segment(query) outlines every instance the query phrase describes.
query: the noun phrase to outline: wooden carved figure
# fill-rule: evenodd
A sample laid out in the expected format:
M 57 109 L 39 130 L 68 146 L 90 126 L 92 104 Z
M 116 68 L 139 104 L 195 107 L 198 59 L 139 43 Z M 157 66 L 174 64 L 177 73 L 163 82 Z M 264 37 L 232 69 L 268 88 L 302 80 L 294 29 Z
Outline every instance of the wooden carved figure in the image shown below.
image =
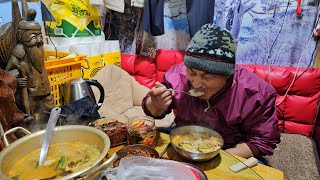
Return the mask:
M 35 115 L 42 113 L 43 110 L 48 110 L 54 107 L 54 103 L 53 98 L 51 94 L 51 87 L 48 78 L 47 72 L 44 63 L 44 59 L 43 42 L 41 30 L 41 27 L 38 22 L 35 21 L 36 13 L 35 9 L 26 9 L 27 7 L 23 8 L 23 13 L 27 16 L 14 25 L 14 32 L 17 36 L 13 39 L 12 43 L 16 42 L 16 46 L 12 49 L 10 58 L 7 60 L 2 56 L 2 67 L 7 71 L 18 70 L 19 74 L 17 75 L 18 85 L 21 90 L 22 102 L 25 112 L 25 121 L 29 121 L 37 117 L 40 117 Z M 13 8 L 16 1 L 17 0 L 13 0 Z

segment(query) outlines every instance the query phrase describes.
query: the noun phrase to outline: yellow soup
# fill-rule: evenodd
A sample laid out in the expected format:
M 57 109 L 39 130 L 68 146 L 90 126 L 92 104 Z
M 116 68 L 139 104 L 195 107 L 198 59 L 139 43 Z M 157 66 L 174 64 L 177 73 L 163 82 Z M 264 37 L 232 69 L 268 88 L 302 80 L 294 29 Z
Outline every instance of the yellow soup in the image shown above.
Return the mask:
M 216 138 L 206 133 L 188 133 L 184 134 L 176 135 L 172 140 L 173 143 L 183 149 L 190 152 L 196 152 L 194 153 L 202 152 L 206 153 L 208 152 L 212 152 L 218 150 L 222 145 L 222 143 Z
M 45 163 L 43 165 L 39 166 L 40 149 L 32 152 L 22 159 L 17 162 L 12 168 L 7 175 L 9 177 L 19 176 L 19 180 L 26 180 L 48 178 L 58 178 L 67 175 L 85 168 L 91 165 L 100 155 L 100 150 L 94 146 L 81 142 L 68 142 L 64 143 L 59 143 L 51 145 L 48 152 Z

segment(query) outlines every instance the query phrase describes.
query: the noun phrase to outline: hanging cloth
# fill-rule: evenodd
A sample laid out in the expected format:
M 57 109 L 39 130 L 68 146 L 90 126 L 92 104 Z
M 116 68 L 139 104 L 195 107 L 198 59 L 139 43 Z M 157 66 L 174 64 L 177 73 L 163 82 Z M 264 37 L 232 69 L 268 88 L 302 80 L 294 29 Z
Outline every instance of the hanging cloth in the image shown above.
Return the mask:
M 138 7 L 139 8 L 143 8 L 144 6 L 144 0 L 131 0 L 131 6 Z
M 100 6 L 104 6 L 104 4 L 103 0 L 89 0 L 89 2 L 91 5 Z
M 42 1 L 40 1 L 41 5 L 40 3 L 41 7 L 40 5 L 41 9 L 42 21 L 45 21 L 56 22 L 55 18 L 53 16 L 46 6 Z
M 142 25 L 142 29 L 146 32 L 154 36 L 164 35 L 164 0 L 145 0 L 144 12 L 143 16 Z
M 125 5 L 124 0 L 103 0 L 104 2 L 105 7 L 112 10 L 122 13 L 124 13 L 124 7 Z
M 213 21 L 214 11 L 214 0 L 186 0 L 187 11 L 187 15 L 188 19 L 190 33 L 191 37 L 205 24 L 214 22 Z

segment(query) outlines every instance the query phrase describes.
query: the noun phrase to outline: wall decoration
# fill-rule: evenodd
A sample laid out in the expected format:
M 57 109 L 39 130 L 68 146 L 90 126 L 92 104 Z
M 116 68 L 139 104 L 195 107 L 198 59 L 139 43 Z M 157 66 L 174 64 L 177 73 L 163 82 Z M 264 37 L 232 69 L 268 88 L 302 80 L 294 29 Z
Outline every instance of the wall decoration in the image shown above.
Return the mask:
M 216 0 L 215 3 L 213 22 L 221 27 L 229 30 L 235 37 L 237 44 L 237 63 L 242 64 L 257 64 L 300 67 L 310 67 L 313 63 L 313 59 L 312 55 L 315 48 L 316 43 L 315 39 L 311 36 L 316 18 L 316 4 L 314 0 L 301 1 L 301 14 L 296 13 L 298 4 L 296 0 Z M 141 29 L 137 19 L 138 15 L 133 7 L 126 7 L 126 14 L 121 16 L 127 16 L 126 22 L 121 20 L 117 27 L 122 53 L 141 54 L 152 57 L 155 55 L 154 51 L 159 48 L 185 50 L 190 40 L 188 21 L 186 11 L 186 0 L 164 0 L 164 22 L 165 34 L 160 36 L 152 36 L 143 32 L 143 38 L 141 38 Z M 142 42 L 141 50 L 136 48 Z M 119 21 L 120 12 L 115 19 Z
M 164 0 L 164 26 L 165 34 L 160 36 L 152 36 L 147 34 L 144 35 L 142 51 L 141 54 L 152 57 L 154 55 L 153 50 L 163 48 L 166 49 L 172 49 L 185 50 L 190 40 L 190 37 L 187 17 L 186 12 L 186 1 L 176 0 Z
M 316 16 L 316 7 L 314 1 L 303 1 L 301 5 L 302 11 L 300 15 L 296 15 L 297 1 L 287 0 L 216 0 L 215 3 L 214 23 L 229 30 L 235 38 L 237 43 L 237 62 L 241 64 L 267 64 L 283 66 L 306 67 L 312 65 L 312 54 L 315 48 L 315 41 L 311 36 Z

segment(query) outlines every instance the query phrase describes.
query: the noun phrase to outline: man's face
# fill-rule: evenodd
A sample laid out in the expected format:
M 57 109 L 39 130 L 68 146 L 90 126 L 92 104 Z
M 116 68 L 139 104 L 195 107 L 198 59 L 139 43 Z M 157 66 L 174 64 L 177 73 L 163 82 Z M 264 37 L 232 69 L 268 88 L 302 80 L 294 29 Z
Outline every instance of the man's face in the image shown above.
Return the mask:
M 27 30 L 23 32 L 22 31 L 21 38 L 22 43 L 30 47 L 35 46 L 39 47 L 43 45 L 43 41 L 41 31 L 39 30 Z
M 196 91 L 201 91 L 205 93 L 201 96 L 198 98 L 207 100 L 209 99 L 225 86 L 226 83 L 229 76 L 224 76 L 212 74 L 207 72 L 187 67 L 187 77 L 189 80 L 192 86 Z

